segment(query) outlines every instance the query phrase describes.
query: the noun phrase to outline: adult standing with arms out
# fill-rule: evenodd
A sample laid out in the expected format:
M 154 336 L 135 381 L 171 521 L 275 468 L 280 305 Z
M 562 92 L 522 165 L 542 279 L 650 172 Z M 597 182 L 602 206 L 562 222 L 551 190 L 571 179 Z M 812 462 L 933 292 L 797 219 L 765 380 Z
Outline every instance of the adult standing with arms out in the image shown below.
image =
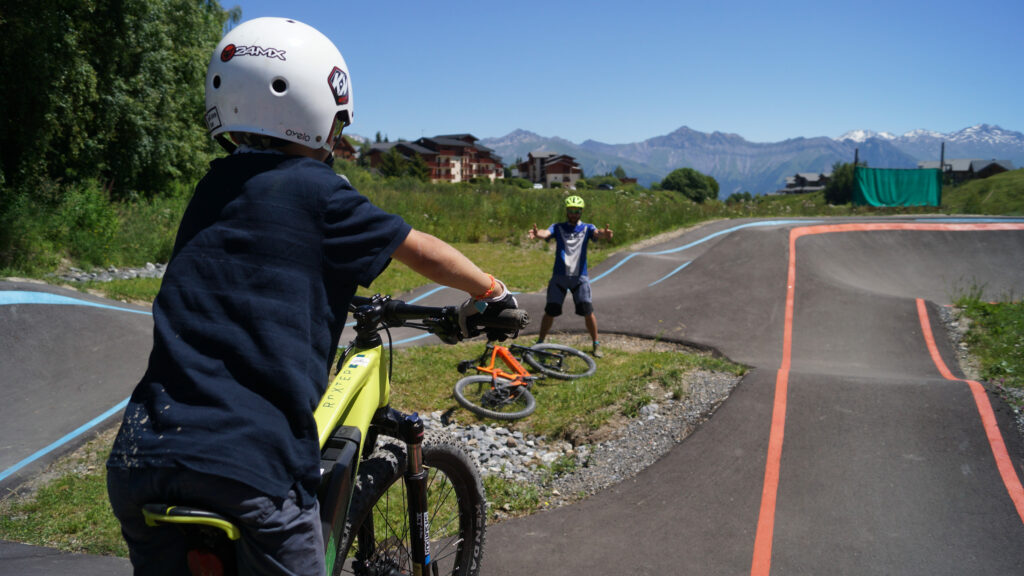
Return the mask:
M 567 291 L 572 291 L 576 314 L 584 317 L 586 326 L 593 343 L 593 355 L 599 358 L 603 356 L 600 350 L 597 322 L 593 306 L 587 267 L 587 248 L 591 239 L 611 239 L 614 233 L 607 227 L 599 230 L 595 225 L 582 222 L 581 218 L 585 203 L 581 197 L 574 195 L 565 199 L 566 222 L 552 224 L 546 229 L 539 229 L 535 223 L 529 232 L 529 238 L 548 240 L 554 238 L 556 242 L 556 255 L 551 278 L 548 285 L 545 309 L 537 341 L 543 342 L 553 324 L 554 318 L 562 314 L 562 307 Z

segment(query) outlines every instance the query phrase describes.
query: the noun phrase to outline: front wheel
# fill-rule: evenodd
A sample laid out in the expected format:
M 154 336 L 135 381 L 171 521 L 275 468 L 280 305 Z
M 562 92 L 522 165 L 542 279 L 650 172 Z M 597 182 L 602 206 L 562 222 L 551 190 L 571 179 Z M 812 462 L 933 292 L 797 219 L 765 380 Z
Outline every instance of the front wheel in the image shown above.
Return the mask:
M 412 574 L 408 498 L 405 482 L 406 452 L 404 444 L 386 437 L 370 457 L 360 464 L 357 486 L 353 494 L 341 549 L 331 575 L 354 574 L 365 576 L 389 574 Z M 476 576 L 479 572 L 484 543 L 486 504 L 483 487 L 478 471 L 467 454 L 448 433 L 432 430 L 426 432 L 422 445 L 424 467 L 428 471 L 427 518 L 431 538 L 430 549 L 432 564 L 427 573 L 459 576 Z M 353 556 L 346 559 L 346 551 Z
M 533 413 L 536 408 L 536 402 L 526 385 L 516 383 L 504 378 L 495 378 L 492 386 L 492 377 L 488 375 L 473 375 L 461 379 L 455 384 L 454 395 L 458 403 L 478 416 L 502 420 L 513 420 L 523 418 Z
M 560 379 L 575 379 L 593 375 L 596 370 L 596 363 L 590 356 L 574 348 L 568 346 L 550 343 L 538 343 L 523 351 L 524 359 L 531 367 L 549 376 Z

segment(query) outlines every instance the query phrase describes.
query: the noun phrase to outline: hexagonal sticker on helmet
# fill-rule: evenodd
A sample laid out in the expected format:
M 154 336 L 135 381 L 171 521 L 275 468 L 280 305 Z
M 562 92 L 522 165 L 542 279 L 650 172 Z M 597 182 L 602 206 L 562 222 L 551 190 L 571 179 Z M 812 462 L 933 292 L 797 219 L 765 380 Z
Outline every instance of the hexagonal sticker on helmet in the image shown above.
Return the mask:
M 349 80 L 346 72 L 339 67 L 335 66 L 328 77 L 328 84 L 334 96 L 337 105 L 344 105 L 348 103 L 349 99 Z

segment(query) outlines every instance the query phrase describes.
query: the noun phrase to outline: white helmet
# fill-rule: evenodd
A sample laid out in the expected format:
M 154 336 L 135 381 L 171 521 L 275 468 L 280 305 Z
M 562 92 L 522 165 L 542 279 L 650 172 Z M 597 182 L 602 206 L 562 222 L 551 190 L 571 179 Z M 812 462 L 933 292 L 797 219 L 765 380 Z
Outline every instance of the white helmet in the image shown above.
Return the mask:
M 214 50 L 206 76 L 206 121 L 210 135 L 230 150 L 234 148 L 222 134 L 232 132 L 250 133 L 277 138 L 316 149 L 323 148 L 331 150 L 343 127 L 351 123 L 353 116 L 352 90 L 347 66 L 339 50 L 326 36 L 306 24 L 286 18 L 257 18 L 240 24 L 225 35 Z

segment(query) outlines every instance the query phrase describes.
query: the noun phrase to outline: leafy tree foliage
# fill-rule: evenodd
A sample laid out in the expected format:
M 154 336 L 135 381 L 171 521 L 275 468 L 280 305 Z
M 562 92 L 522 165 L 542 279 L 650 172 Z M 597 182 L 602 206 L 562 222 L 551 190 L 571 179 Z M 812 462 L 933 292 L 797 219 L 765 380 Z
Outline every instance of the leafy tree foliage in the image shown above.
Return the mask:
M 587 179 L 588 187 L 591 189 L 596 189 L 603 186 L 613 188 L 620 188 L 622 185 L 620 179 L 612 175 L 606 175 L 604 176 L 595 176 Z
M 425 182 L 430 181 L 431 169 L 422 156 L 415 155 L 410 159 L 406 158 L 393 147 L 389 150 L 382 154 L 380 163 L 377 169 L 380 175 L 386 177 L 396 177 L 409 176 Z
M 696 203 L 700 203 L 718 198 L 719 186 L 717 182 L 713 177 L 703 174 L 692 168 L 682 168 L 672 171 L 661 183 L 661 189 L 677 191 Z
M 0 17 L 0 120 L 0 153 L 5 184 L 14 190 L 35 190 L 42 182 L 53 181 L 70 185 L 95 179 L 118 198 L 137 192 L 156 194 L 167 192 L 176 180 L 197 178 L 214 150 L 203 123 L 205 74 L 209 58 L 228 16 L 216 0 L 37 0 L 30 2 L 5 2 Z
M 741 193 L 737 192 L 732 194 L 726 199 L 726 203 L 729 204 L 747 202 L 751 202 L 754 198 L 749 191 L 745 191 Z
M 854 165 L 850 163 L 835 162 L 832 167 L 832 175 L 826 185 L 824 192 L 825 198 L 828 203 L 835 205 L 848 204 L 852 201 L 854 185 Z

